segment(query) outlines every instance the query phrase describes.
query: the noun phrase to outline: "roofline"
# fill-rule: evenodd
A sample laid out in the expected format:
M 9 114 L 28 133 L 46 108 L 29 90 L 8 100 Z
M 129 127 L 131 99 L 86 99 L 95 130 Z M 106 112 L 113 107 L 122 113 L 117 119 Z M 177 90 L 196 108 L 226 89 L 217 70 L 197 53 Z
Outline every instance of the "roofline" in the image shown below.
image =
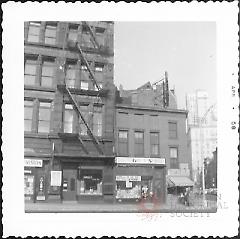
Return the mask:
M 152 111 L 156 112 L 171 113 L 176 113 L 185 114 L 187 117 L 188 112 L 187 110 L 175 109 L 162 109 L 154 107 L 150 107 L 137 105 L 130 105 L 120 104 L 116 104 L 116 108 L 122 109 L 126 109 L 141 110 Z

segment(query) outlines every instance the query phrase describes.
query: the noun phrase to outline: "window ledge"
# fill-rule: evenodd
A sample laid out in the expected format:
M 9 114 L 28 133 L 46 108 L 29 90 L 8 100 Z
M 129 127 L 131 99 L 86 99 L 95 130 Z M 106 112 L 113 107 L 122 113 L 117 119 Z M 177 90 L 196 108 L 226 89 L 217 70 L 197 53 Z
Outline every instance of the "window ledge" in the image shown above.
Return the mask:
M 40 91 L 44 91 L 55 92 L 56 91 L 55 88 L 51 87 L 47 87 L 37 86 L 24 85 L 24 90 L 31 90 Z

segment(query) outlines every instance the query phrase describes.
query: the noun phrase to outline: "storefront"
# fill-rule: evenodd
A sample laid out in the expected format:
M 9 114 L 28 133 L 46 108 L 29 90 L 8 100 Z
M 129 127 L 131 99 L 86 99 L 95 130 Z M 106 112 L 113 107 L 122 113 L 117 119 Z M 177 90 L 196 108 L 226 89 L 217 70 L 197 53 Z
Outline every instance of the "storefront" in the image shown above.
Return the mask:
M 80 202 L 87 201 L 97 201 L 95 200 L 104 201 L 108 201 L 113 202 L 114 196 L 114 188 L 113 165 L 113 156 L 111 159 L 107 158 L 107 160 L 101 159 L 96 158 L 91 160 L 87 158 L 69 159 L 65 159 L 67 158 L 61 160 L 62 168 L 62 201 L 76 201 Z
M 192 191 L 194 184 L 195 183 L 186 176 L 180 176 L 182 175 L 174 176 L 169 176 L 168 174 L 167 178 L 167 182 L 168 192 L 170 194 L 180 195 L 180 194 L 185 192 L 186 190 L 186 188 L 190 188 Z
M 121 157 L 116 157 L 115 161 L 116 165 L 115 170 L 115 178 L 116 182 L 115 191 L 115 197 L 117 202 L 120 202 L 124 200 L 129 200 L 138 201 L 143 198 L 147 200 L 152 200 L 154 196 L 154 198 L 159 201 L 164 202 L 166 197 L 166 187 L 165 178 L 166 174 L 165 165 L 165 158 L 143 158 Z
M 33 202 L 40 201 L 45 201 L 47 198 L 48 178 L 48 171 L 47 173 L 48 167 L 48 160 L 45 160 L 37 158 L 25 158 L 24 161 L 24 193 L 25 201 L 29 201 Z

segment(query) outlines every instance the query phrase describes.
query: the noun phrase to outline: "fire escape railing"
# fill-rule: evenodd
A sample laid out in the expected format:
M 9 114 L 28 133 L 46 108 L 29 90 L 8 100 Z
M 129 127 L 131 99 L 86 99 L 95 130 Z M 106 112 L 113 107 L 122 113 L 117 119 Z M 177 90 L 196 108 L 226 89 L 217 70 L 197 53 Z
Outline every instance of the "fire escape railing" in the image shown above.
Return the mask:
M 78 114 L 83 122 L 87 129 L 87 134 L 89 135 L 98 151 L 101 155 L 104 155 L 104 153 L 98 140 L 94 135 L 86 120 L 81 112 L 80 108 L 77 103 L 69 89 L 66 84 L 64 85 L 65 90 L 78 113 Z M 87 68 L 90 74 L 90 78 L 96 86 L 98 91 L 98 94 L 101 89 L 97 83 L 95 76 L 87 60 L 84 55 L 79 43 L 77 41 L 76 43 L 76 47 L 79 53 L 79 57 L 81 61 L 82 59 Z M 95 43 L 99 50 L 99 44 L 98 44 L 95 36 L 91 28 L 87 23 L 88 22 L 82 22 L 87 25 L 90 31 L 90 33 Z M 89 153 L 85 146 L 81 137 L 81 135 L 79 132 L 78 137 L 78 138 L 80 142 L 85 153 L 87 154 Z
M 86 25 L 88 27 L 90 34 L 92 38 L 90 38 L 94 41 L 92 41 L 95 46 L 99 49 L 100 49 L 100 46 L 96 38 L 95 34 L 89 24 L 85 21 L 81 22 Z

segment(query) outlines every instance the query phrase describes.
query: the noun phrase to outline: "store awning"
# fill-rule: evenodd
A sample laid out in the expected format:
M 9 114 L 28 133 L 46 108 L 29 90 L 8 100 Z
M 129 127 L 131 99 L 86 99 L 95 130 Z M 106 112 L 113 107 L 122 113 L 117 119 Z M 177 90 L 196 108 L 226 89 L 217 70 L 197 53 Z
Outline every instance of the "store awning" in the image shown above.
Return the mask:
M 168 187 L 174 187 L 179 186 L 177 187 L 193 186 L 194 184 L 194 182 L 187 177 L 181 176 L 169 176 L 167 180 L 168 184 Z

